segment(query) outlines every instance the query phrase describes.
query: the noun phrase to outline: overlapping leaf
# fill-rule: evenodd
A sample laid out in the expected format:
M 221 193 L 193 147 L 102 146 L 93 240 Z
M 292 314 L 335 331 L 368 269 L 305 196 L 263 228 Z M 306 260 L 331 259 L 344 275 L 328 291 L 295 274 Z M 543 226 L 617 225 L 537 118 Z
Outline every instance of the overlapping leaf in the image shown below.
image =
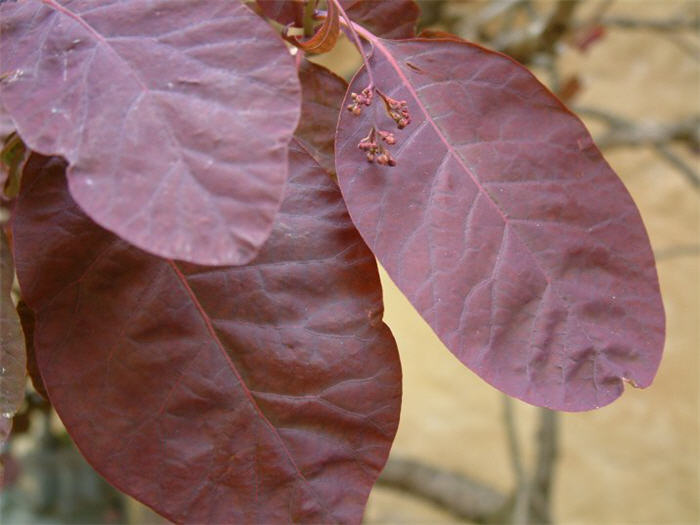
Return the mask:
M 504 56 L 467 43 L 447 40 L 376 41 L 372 61 L 380 88 L 396 99 L 406 100 L 413 122 L 403 130 L 395 130 L 382 105 L 375 103 L 359 117 L 343 111 L 336 138 L 337 174 L 350 214 L 363 237 L 400 288 L 453 353 L 480 376 L 504 392 L 534 404 L 562 410 L 585 410 L 608 404 L 622 393 L 624 380 L 642 387 L 651 383 L 661 358 L 664 336 L 664 316 L 652 251 L 640 215 L 624 186 L 600 154 L 583 124 L 523 67 Z M 391 148 L 398 164 L 393 168 L 368 163 L 357 145 L 373 125 L 372 110 L 380 126 L 395 132 L 397 144 Z M 363 71 L 352 81 L 349 91 L 359 92 L 369 83 Z
M 257 0 L 256 2 L 259 7 L 261 12 L 267 17 L 284 25 L 291 24 L 299 27 L 303 27 L 304 8 L 305 0 Z
M 247 266 L 206 267 L 166 260 L 144 253 L 91 222 L 72 201 L 65 186 L 62 161 L 33 156 L 25 171 L 14 224 L 18 273 L 25 300 L 36 313 L 34 343 L 37 360 L 51 401 L 75 441 L 93 466 L 118 488 L 138 498 L 173 521 L 195 523 L 359 522 L 369 490 L 386 459 L 398 423 L 401 375 L 395 343 L 382 321 L 381 291 L 374 259 L 351 224 L 337 188 L 307 153 L 293 144 L 290 155 L 291 176 L 275 228 L 259 257 Z
M 0 227 L 0 447 L 9 434 L 10 426 L 9 421 L 17 410 L 24 398 L 26 357 L 22 332 L 18 316 L 12 301 L 11 292 L 14 275 L 14 268 L 8 243 L 4 231 Z
M 273 30 L 238 1 L 214 0 L 205 2 L 116 0 L 98 3 L 87 0 L 67 2 L 29 0 L 1 5 L 2 100 L 29 147 L 45 154 L 61 154 L 69 160 L 68 180 L 72 196 L 95 221 L 150 253 L 206 264 L 242 264 L 253 258 L 268 235 L 282 197 L 287 170 L 287 146 L 299 117 L 299 86 L 292 58 Z
M 324 169 L 329 174 L 335 174 L 334 139 L 334 133 L 340 109 L 347 87 L 347 82 L 322 66 L 303 59 L 300 65 L 299 72 L 299 77 L 304 94 L 312 92 L 313 96 L 303 96 L 300 121 L 294 137 L 299 143 Z
M 414 0 L 340 0 L 341 5 L 353 22 L 361 24 L 375 35 L 383 38 L 402 39 L 414 37 L 417 23 L 420 16 L 420 9 Z M 264 15 L 284 25 L 292 24 L 300 28 L 303 24 L 303 17 L 304 3 L 299 0 L 256 0 Z
M 402 39 L 414 37 L 417 23 L 420 16 L 420 9 L 414 0 L 340 0 L 341 4 L 350 18 L 365 27 L 376 36 L 391 39 Z

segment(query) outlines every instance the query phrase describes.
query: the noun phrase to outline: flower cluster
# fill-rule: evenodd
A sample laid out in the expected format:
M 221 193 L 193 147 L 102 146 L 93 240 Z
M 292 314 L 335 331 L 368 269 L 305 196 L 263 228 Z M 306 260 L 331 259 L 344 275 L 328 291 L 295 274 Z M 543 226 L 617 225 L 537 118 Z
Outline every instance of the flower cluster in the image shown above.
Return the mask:
M 377 135 L 388 145 L 395 145 L 395 138 L 392 133 L 381 130 L 377 131 L 373 125 L 367 137 L 363 138 L 358 145 L 359 149 L 366 152 L 367 160 L 371 163 L 376 161 L 378 165 L 384 165 L 392 167 L 396 165 L 396 162 L 384 145 L 377 141 Z
M 355 115 L 360 115 L 362 111 L 362 106 L 370 106 L 373 96 L 373 91 L 377 92 L 384 102 L 388 114 L 396 124 L 399 130 L 405 128 L 411 121 L 406 102 L 393 99 L 371 85 L 358 94 L 352 91 L 351 95 L 352 103 L 346 108 Z M 368 135 L 358 143 L 358 148 L 366 153 L 367 160 L 371 163 L 375 162 L 378 164 L 392 167 L 396 165 L 396 161 L 382 142 L 389 146 L 396 144 L 396 139 L 393 133 L 376 129 L 376 120 Z
M 411 121 L 406 101 L 404 100 L 398 101 L 386 95 L 377 89 L 377 91 L 384 101 L 387 112 L 392 119 L 396 122 L 398 129 L 404 129 Z
M 371 86 L 367 86 L 360 94 L 354 92 L 350 94 L 353 101 L 353 103 L 347 106 L 347 109 L 355 115 L 360 115 L 362 111 L 362 105 L 368 106 L 372 103 L 373 93 Z

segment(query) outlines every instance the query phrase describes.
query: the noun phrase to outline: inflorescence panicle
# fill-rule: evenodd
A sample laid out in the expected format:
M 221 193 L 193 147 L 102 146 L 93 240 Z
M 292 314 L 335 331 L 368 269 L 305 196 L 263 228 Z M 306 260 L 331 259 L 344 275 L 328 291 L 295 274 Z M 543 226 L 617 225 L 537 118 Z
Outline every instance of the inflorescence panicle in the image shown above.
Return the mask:
M 404 100 L 396 100 L 384 94 L 379 89 L 375 89 L 383 100 L 388 114 L 397 124 L 398 129 L 404 129 L 411 121 L 406 101 Z
M 373 126 L 368 135 L 361 140 L 358 144 L 359 149 L 366 152 L 367 160 L 371 163 L 376 161 L 378 164 L 392 167 L 397 164 L 387 149 L 381 142 L 384 141 L 387 145 L 391 145 L 395 144 L 395 138 L 393 134 L 382 130 L 378 130 Z M 379 135 L 380 141 L 376 139 Z
M 411 121 L 406 101 L 398 101 L 386 95 L 371 85 L 362 90 L 360 94 L 353 92 L 351 94 L 352 104 L 346 106 L 348 110 L 358 117 L 362 112 L 362 106 L 370 106 L 373 98 L 373 92 L 376 91 L 383 100 L 388 116 L 394 121 L 399 129 L 405 128 Z M 358 148 L 366 153 L 367 159 L 370 163 L 376 162 L 378 164 L 392 167 L 396 165 L 396 161 L 382 142 L 389 146 L 396 144 L 396 139 L 393 133 L 378 129 L 374 124 L 368 135 L 358 143 Z
M 350 94 L 353 101 L 353 103 L 347 106 L 347 109 L 355 115 L 360 115 L 362 111 L 362 105 L 368 106 L 371 104 L 373 96 L 373 91 L 371 86 L 367 86 L 360 94 L 354 92 Z

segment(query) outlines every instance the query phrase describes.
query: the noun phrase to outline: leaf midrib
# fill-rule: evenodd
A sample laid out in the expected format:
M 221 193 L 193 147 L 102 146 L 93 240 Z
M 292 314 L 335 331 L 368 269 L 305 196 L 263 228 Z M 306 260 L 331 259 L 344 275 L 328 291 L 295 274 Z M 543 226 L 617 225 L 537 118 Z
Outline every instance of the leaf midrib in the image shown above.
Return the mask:
M 389 50 L 383 44 L 380 38 L 376 37 L 369 32 L 365 36 L 372 42 L 374 46 L 380 50 L 408 90 L 418 105 L 425 118 L 431 125 L 451 156 L 456 159 L 461 168 L 467 173 L 477 187 L 480 193 L 484 194 L 492 205 L 503 219 L 504 224 L 509 225 L 510 221 L 506 213 L 501 208 L 478 178 L 464 162 L 462 158 L 449 142 L 437 124 L 433 119 L 425 106 L 419 97 L 413 86 Z M 541 265 L 539 261 L 527 243 L 522 238 L 519 232 L 514 229 L 515 234 L 523 244 L 534 262 L 538 270 L 549 285 L 551 284 L 551 278 Z
M 231 370 L 236 377 L 244 393 L 250 404 L 262 420 L 269 428 L 271 433 L 279 443 L 282 449 L 299 477 L 306 485 L 328 517 L 333 517 L 332 514 L 301 471 L 299 467 L 278 431 L 266 416 L 256 401 L 235 364 L 230 357 L 214 328 L 209 316 L 200 302 L 183 273 L 182 273 L 174 260 L 170 259 L 165 259 L 174 272 L 177 278 L 181 283 L 204 322 L 208 332 Z

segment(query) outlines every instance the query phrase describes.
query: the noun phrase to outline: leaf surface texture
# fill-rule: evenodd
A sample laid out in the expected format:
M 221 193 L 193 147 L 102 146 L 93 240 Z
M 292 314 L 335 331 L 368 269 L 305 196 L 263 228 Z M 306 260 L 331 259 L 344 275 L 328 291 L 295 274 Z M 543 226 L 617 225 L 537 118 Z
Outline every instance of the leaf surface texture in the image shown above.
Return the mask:
M 305 151 L 293 144 L 286 196 L 271 236 L 258 257 L 247 266 L 207 267 L 157 258 L 134 247 L 91 222 L 70 199 L 63 174 L 65 165 L 56 158 L 32 157 L 25 171 L 14 227 L 18 272 L 24 298 L 35 313 L 34 350 L 49 398 L 84 455 L 107 480 L 174 521 L 194 523 L 359 523 L 368 493 L 386 459 L 399 420 L 401 373 L 395 343 L 382 318 L 381 290 L 375 260 L 351 224 L 337 187 Z
M 97 3 L 85 0 L 66 2 L 29 0 L 1 5 L 2 71 L 7 74 L 2 84 L 2 100 L 28 147 L 43 154 L 61 155 L 69 161 L 68 178 L 71 196 L 93 220 L 142 249 L 161 256 L 205 264 L 242 264 L 252 259 L 269 234 L 283 195 L 287 171 L 287 148 L 299 116 L 299 86 L 294 63 L 284 44 L 267 24 L 237 1 L 215 0 L 204 2 L 115 0 Z
M 420 16 L 420 9 L 414 0 L 384 0 L 380 1 L 370 0 L 340 0 L 341 5 L 352 20 L 364 26 L 376 36 L 388 39 L 404 39 L 414 37 L 417 23 Z
M 606 406 L 623 392 L 623 380 L 644 388 L 652 382 L 662 354 L 665 321 L 653 255 L 638 210 L 618 177 L 604 160 L 582 123 L 524 68 L 507 57 L 464 42 L 415 40 L 395 41 L 376 39 L 372 61 L 380 88 L 394 99 L 405 100 L 413 118 L 410 126 L 396 131 L 379 100 L 357 117 L 346 111 L 341 115 L 336 140 L 336 165 L 340 185 L 353 221 L 391 277 L 450 350 L 471 369 L 500 390 L 538 406 L 574 411 Z M 356 146 L 372 126 L 372 110 L 380 127 L 395 132 L 397 144 L 389 149 L 398 162 L 394 169 L 368 163 Z M 369 83 L 363 70 L 354 78 L 347 93 L 360 91 Z
M 324 67 L 304 59 L 299 66 L 299 77 L 304 95 L 302 100 L 301 117 L 294 138 L 321 166 L 329 174 L 335 174 L 334 139 L 334 133 L 340 109 L 347 87 L 347 82 Z

